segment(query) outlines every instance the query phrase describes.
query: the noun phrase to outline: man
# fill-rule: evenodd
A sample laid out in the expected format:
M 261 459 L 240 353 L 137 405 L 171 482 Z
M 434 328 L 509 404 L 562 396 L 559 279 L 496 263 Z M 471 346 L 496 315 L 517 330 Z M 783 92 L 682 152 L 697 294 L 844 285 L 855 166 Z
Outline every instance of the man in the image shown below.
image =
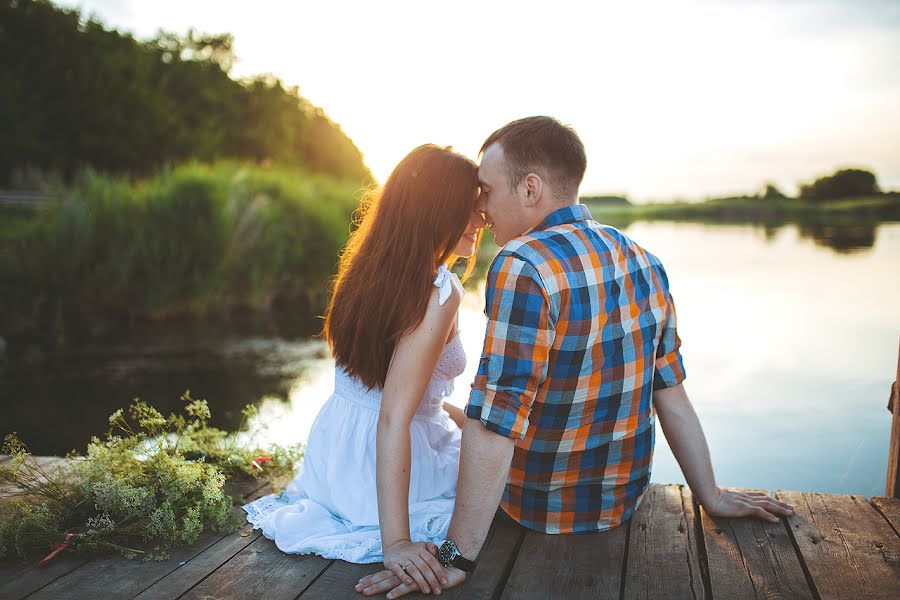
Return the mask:
M 684 374 L 674 307 L 665 270 L 658 259 L 618 231 L 593 221 L 587 208 L 578 203 L 578 189 L 587 165 L 583 145 L 573 130 L 548 117 L 531 117 L 510 123 L 490 136 L 483 145 L 479 176 L 482 191 L 478 204 L 501 250 L 490 267 L 486 287 L 487 332 L 479 368 L 466 410 L 456 502 L 447 540 L 437 553 L 449 576 L 442 589 L 461 583 L 476 561 L 499 504 L 504 513 L 523 526 L 543 533 L 560 534 L 607 530 L 628 520 L 636 509 L 649 482 L 654 436 L 654 410 L 695 497 L 711 516 L 754 516 L 774 522 L 792 513 L 791 507 L 766 495 L 724 490 L 716 485 L 704 434 L 683 386 Z M 420 587 L 384 571 L 362 579 L 356 589 L 368 595 L 391 590 L 388 599 L 401 596 Z

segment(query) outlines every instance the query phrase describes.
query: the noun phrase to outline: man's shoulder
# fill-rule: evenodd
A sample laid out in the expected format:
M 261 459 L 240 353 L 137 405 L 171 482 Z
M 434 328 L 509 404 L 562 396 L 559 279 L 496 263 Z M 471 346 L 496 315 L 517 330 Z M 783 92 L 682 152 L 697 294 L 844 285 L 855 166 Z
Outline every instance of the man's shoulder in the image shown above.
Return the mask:
M 648 261 L 658 263 L 658 259 L 623 232 L 612 226 L 600 223 L 592 219 L 572 223 L 568 223 L 535 231 L 530 231 L 508 242 L 502 249 L 509 255 L 522 257 L 536 265 L 542 262 L 563 260 L 584 254 L 595 254 L 600 256 L 600 263 L 606 262 L 604 257 L 621 253 L 629 254 L 638 253 L 647 256 Z

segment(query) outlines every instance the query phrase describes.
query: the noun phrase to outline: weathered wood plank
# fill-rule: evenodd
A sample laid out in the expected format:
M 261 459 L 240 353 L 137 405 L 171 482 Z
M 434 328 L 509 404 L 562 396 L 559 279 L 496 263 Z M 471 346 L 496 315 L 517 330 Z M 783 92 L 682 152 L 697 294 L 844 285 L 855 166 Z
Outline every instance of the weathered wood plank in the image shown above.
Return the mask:
M 515 550 L 525 533 L 525 529 L 506 519 L 495 519 L 489 532 L 479 558 L 478 567 L 462 586 L 443 591 L 441 597 L 449 600 L 464 599 L 487 599 L 494 598 L 498 595 L 504 584 L 516 554 Z M 310 599 L 327 598 L 331 600 L 358 600 L 363 597 L 354 590 L 354 586 L 363 576 L 381 571 L 384 566 L 380 563 L 360 565 L 337 560 L 302 594 L 301 599 Z M 410 599 L 432 597 L 416 593 L 405 596 Z
M 277 548 L 273 542 L 263 537 L 259 537 L 182 597 L 186 600 L 215 598 L 219 599 L 236 598 L 264 598 L 268 600 L 295 599 L 333 562 L 314 555 L 304 555 L 286 554 Z
M 365 597 L 355 591 L 354 587 L 362 577 L 379 572 L 384 568 L 382 563 L 358 564 L 350 563 L 340 560 L 335 560 L 313 584 L 305 590 L 301 596 L 301 600 L 325 598 L 329 600 L 359 600 Z M 420 596 L 417 594 L 410 594 L 404 597 L 411 599 Z
M 441 595 L 451 600 L 486 599 L 496 598 L 504 587 L 510 574 L 517 556 L 517 551 L 526 534 L 526 529 L 507 517 L 495 519 L 478 559 L 477 568 L 462 586 L 448 590 Z
M 871 503 L 884 517 L 890 524 L 896 533 L 900 534 L 900 498 L 882 497 L 872 497 Z
M 33 564 L 17 561 L 5 563 L 0 568 L 0 598 L 7 599 L 16 599 L 23 598 L 48 585 L 70 573 L 87 563 L 89 559 L 73 556 L 61 556 L 56 558 L 43 567 L 38 567 Z
M 783 523 L 774 524 L 757 518 L 730 518 L 712 517 L 701 507 L 701 518 L 708 563 L 711 589 L 714 598 L 745 599 L 791 598 L 812 600 L 815 596 L 810 588 L 797 553 Z M 750 492 L 761 492 L 758 490 L 743 490 Z
M 249 523 L 245 523 L 238 531 L 227 535 L 162 578 L 151 585 L 137 596 L 135 600 L 149 600 L 153 599 L 166 600 L 179 597 L 201 582 L 210 574 L 227 562 L 250 544 L 256 541 L 262 535 L 259 530 L 254 531 Z M 263 487 L 255 491 L 245 498 L 247 502 L 272 492 L 271 484 L 263 483 Z M 233 512 L 243 517 L 246 513 L 237 505 Z
M 9 460 L 11 460 L 12 457 L 9 455 L 0 455 L 0 464 L 1 464 Z
M 517 600 L 521 598 L 572 599 L 582 598 L 595 600 L 619 598 L 626 543 L 628 523 L 605 532 L 574 535 L 546 535 L 530 531 L 526 533 L 502 597 L 509 600 Z
M 154 561 L 130 560 L 122 558 L 100 558 L 89 562 L 28 597 L 34 600 L 46 600 L 62 598 L 69 600 L 95 600 L 99 598 L 112 600 L 132 598 L 148 587 L 177 569 L 181 562 L 190 560 L 222 538 L 222 534 L 205 533 L 193 544 L 176 550 L 167 561 Z
M 706 597 L 700 563 L 700 554 L 696 531 L 696 519 L 691 492 L 688 487 L 674 484 L 662 485 L 653 484 L 647 491 L 638 509 L 631 520 L 624 597 L 630 599 L 700 599 Z
M 236 502 L 240 499 L 245 499 L 253 495 L 254 498 L 260 496 L 255 493 L 264 488 L 271 490 L 271 484 L 265 480 L 261 479 L 246 478 L 238 481 L 231 481 L 227 482 L 224 489 L 225 493 L 233 498 Z
M 808 572 L 822 600 L 850 598 L 894 599 L 900 596 L 900 540 L 887 521 L 861 496 L 834 495 L 808 492 L 778 491 L 776 497 L 793 505 L 796 513 L 787 520 L 794 539 L 801 552 Z

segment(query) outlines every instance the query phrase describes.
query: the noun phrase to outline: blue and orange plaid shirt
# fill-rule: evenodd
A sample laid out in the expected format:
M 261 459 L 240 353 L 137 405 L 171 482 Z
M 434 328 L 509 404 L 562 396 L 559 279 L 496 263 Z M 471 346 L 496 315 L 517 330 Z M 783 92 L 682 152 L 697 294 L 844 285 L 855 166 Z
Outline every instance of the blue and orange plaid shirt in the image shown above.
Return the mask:
M 585 206 L 578 204 L 554 211 L 530 231 L 506 244 L 490 266 L 486 287 L 487 332 L 479 368 L 466 409 L 467 417 L 479 419 L 487 429 L 517 440 L 501 508 L 516 521 L 529 528 L 546 533 L 574 533 L 609 529 L 629 519 L 649 483 L 655 431 L 652 401 L 653 390 L 678 385 L 685 377 L 676 329 L 676 316 L 665 271 L 659 260 L 616 229 L 596 223 Z

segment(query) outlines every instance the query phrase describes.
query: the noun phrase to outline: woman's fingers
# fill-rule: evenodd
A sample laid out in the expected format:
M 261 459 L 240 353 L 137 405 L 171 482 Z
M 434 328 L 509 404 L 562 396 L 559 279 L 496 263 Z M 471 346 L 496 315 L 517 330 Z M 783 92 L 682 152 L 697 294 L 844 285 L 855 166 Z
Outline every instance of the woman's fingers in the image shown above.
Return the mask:
M 398 563 L 394 561 L 386 561 L 385 566 L 402 582 L 408 584 L 412 584 L 414 581 L 412 574 L 408 572 Z

